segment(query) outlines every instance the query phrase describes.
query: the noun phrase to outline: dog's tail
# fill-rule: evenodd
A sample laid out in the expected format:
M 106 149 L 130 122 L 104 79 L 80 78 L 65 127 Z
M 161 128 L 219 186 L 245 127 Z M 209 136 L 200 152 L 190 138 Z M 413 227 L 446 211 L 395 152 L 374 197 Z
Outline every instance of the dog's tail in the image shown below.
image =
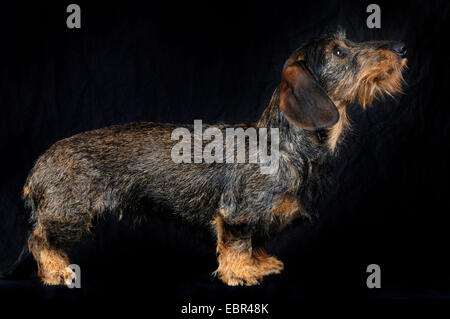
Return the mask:
M 31 210 L 31 217 L 34 214 L 35 204 L 31 194 L 28 187 L 25 187 L 22 197 L 25 203 L 26 210 L 23 215 L 23 221 L 19 222 L 21 223 L 23 228 L 28 229 L 28 231 L 22 233 L 19 243 L 14 246 L 16 247 L 11 247 L 12 245 L 8 247 L 3 247 L 2 248 L 0 244 L 0 250 L 4 250 L 1 254 L 4 258 L 0 259 L 0 278 L 7 278 L 12 276 L 18 268 L 30 254 L 28 247 L 28 239 L 31 233 L 30 220 L 30 216 L 29 214 Z M 17 252 L 16 253 L 8 257 L 13 249 Z
M 12 263 L 10 262 L 5 265 L 3 265 L 0 269 L 0 278 L 6 278 L 11 277 L 14 273 L 14 272 L 22 263 L 29 255 L 28 245 L 26 243 L 19 252 L 18 257 L 14 258 Z

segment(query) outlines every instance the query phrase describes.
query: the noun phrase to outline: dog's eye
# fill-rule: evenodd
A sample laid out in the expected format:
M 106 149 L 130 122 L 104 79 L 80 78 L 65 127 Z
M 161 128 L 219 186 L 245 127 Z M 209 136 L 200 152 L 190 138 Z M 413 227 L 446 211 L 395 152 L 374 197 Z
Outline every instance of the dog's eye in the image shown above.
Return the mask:
M 339 47 L 340 46 L 335 46 L 333 49 L 333 55 L 339 58 L 343 58 L 347 55 L 346 54 L 345 50 Z

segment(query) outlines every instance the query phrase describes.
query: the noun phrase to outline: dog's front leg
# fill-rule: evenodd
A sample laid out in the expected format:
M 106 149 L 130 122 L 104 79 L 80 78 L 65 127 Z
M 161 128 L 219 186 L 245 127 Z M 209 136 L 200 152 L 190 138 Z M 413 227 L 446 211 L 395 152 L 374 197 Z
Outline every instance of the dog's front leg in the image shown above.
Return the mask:
M 271 274 L 279 274 L 283 268 L 283 263 L 274 257 L 267 254 L 263 248 L 259 247 L 254 249 L 252 246 L 252 239 L 250 235 L 244 232 L 234 231 L 233 227 L 225 224 L 220 217 L 217 217 L 214 223 L 217 235 L 217 250 L 219 267 L 214 273 L 225 283 L 231 286 L 244 285 L 254 285 L 259 284 L 264 276 Z

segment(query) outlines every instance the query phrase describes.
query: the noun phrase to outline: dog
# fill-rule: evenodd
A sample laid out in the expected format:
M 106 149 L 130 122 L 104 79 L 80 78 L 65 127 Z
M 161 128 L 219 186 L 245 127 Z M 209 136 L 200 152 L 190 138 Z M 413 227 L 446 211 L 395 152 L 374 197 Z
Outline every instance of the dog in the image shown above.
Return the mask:
M 364 108 L 383 95 L 393 95 L 401 92 L 404 80 L 402 75 L 407 63 L 405 43 L 385 41 L 355 43 L 347 39 L 344 33 L 339 31 L 318 37 L 294 52 L 284 64 L 280 85 L 276 88 L 268 105 L 257 123 L 230 126 L 222 125 L 204 125 L 204 129 L 212 127 L 224 132 L 227 127 L 247 129 L 276 128 L 279 132 L 279 162 L 276 170 L 270 174 L 261 174 L 260 165 L 252 163 L 175 163 L 170 156 L 175 142 L 171 139 L 171 133 L 177 126 L 172 124 L 134 123 L 113 126 L 86 132 L 58 141 L 39 157 L 27 178 L 23 191 L 24 204 L 30 209 L 33 228 L 28 240 L 28 247 L 38 265 L 38 274 L 45 285 L 65 284 L 73 273 L 68 269 L 69 261 L 66 250 L 92 232 L 93 222 L 109 214 L 143 214 L 139 208 L 144 200 L 185 220 L 210 227 L 217 239 L 218 269 L 213 273 L 224 283 L 231 286 L 260 284 L 264 276 L 280 273 L 284 267 L 282 262 L 265 251 L 264 242 L 268 235 L 281 231 L 294 220 L 308 217 L 317 181 L 322 178 L 320 171 L 324 158 L 335 151 L 350 125 L 346 111 L 348 104 L 357 102 Z

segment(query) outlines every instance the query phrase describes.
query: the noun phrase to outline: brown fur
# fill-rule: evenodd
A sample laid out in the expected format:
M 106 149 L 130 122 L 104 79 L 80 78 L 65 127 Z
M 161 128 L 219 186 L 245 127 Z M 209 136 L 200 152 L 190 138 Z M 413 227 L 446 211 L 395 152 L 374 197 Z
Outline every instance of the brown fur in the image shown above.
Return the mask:
M 328 129 L 328 146 L 331 152 L 334 152 L 338 143 L 341 139 L 342 134 L 344 134 L 344 132 L 350 128 L 350 123 L 347 116 L 347 111 L 346 107 L 339 104 L 336 104 L 340 117 L 338 122 L 335 125 Z
M 217 217 L 214 222 L 218 239 L 217 249 L 219 266 L 213 274 L 218 276 L 223 282 L 231 286 L 244 285 L 252 285 L 259 284 L 264 276 L 271 274 L 279 274 L 283 269 L 283 263 L 275 257 L 268 255 L 263 247 L 252 248 L 252 244 L 250 239 L 243 239 L 238 237 L 234 237 L 230 232 L 224 229 L 224 225 L 221 218 Z
M 29 239 L 28 244 L 29 249 L 37 262 L 38 266 L 38 275 L 45 284 L 50 285 L 56 285 L 66 283 L 68 279 L 72 274 L 72 272 L 66 268 L 69 266 L 69 260 L 66 253 L 61 250 L 53 248 L 49 246 L 42 228 L 38 227 L 32 233 Z
M 23 196 L 27 196 L 30 192 L 30 191 L 29 187 L 24 187 L 23 192 Z

